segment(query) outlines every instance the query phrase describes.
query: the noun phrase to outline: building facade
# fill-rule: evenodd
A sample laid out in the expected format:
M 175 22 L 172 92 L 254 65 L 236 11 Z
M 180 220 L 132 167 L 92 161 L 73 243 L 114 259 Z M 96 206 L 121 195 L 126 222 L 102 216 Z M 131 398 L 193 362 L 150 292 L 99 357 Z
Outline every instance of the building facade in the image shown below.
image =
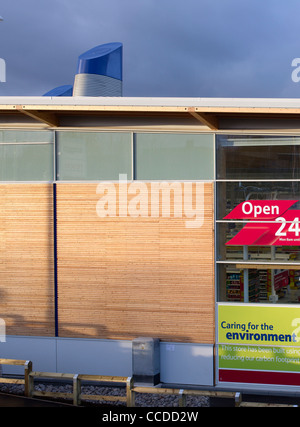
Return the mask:
M 270 388 L 289 390 L 299 385 L 300 357 L 298 334 L 300 315 L 299 200 L 300 107 L 298 100 L 104 98 L 70 97 L 10 98 L 0 98 L 0 175 L 1 209 L 0 316 L 5 326 L 5 337 L 0 344 L 2 357 L 31 359 L 36 370 L 114 375 L 132 375 L 132 346 L 135 339 L 142 337 L 160 339 L 160 382 L 220 388 Z

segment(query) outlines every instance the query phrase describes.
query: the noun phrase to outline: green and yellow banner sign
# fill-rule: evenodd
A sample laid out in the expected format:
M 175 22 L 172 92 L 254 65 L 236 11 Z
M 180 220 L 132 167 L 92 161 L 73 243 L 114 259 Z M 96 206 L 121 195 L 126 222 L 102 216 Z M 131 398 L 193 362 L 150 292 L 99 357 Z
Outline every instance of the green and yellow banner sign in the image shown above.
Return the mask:
M 233 345 L 227 345 L 219 345 L 218 352 L 219 350 L 219 368 L 222 369 L 256 370 L 273 371 L 295 372 L 299 372 L 300 366 L 300 348 L 282 347 L 245 346 Z
M 300 307 L 277 305 L 259 305 L 243 304 L 239 305 L 221 304 L 218 307 L 218 344 L 241 345 L 281 346 L 300 347 Z
M 222 303 L 218 305 L 218 359 L 219 381 L 291 385 L 300 385 L 300 306 L 273 305 L 230 304 Z

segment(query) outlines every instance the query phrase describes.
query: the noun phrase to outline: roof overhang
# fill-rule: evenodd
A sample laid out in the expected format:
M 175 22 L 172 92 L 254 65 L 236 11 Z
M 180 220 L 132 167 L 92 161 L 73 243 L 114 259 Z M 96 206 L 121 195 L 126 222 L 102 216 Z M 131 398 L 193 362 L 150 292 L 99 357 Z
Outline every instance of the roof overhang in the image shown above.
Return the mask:
M 95 115 L 100 118 L 111 117 L 140 117 L 156 119 L 167 117 L 188 118 L 191 125 L 214 131 L 224 128 L 220 124 L 224 118 L 276 119 L 281 118 L 299 121 L 295 128 L 300 128 L 300 99 L 215 98 L 168 98 L 92 97 L 0 97 L 0 115 L 1 119 L 0 128 L 6 124 L 5 117 L 14 114 L 16 120 L 26 117 L 30 117 L 32 121 L 45 127 L 56 128 L 64 127 L 64 116 Z

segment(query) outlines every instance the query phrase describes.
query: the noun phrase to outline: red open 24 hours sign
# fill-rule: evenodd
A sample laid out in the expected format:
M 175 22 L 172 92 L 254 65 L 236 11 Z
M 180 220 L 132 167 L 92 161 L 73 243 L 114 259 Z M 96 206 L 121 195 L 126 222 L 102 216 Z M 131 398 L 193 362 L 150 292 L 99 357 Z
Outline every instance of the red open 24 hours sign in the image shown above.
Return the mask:
M 224 219 L 237 219 L 242 220 L 246 219 L 250 221 L 225 245 L 238 245 L 259 246 L 263 245 L 270 246 L 289 246 L 300 245 L 300 210 L 294 210 L 290 209 L 298 200 L 250 200 L 241 203 L 228 214 Z

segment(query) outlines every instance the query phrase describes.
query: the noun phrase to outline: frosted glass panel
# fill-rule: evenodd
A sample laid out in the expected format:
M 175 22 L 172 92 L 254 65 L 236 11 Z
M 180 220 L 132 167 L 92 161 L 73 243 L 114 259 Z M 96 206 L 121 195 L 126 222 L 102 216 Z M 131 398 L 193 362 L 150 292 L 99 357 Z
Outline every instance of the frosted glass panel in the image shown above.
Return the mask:
M 187 180 L 214 179 L 214 135 L 174 134 L 137 134 L 135 137 L 135 179 L 146 180 Z
M 54 133 L 50 131 L 30 131 L 4 130 L 0 132 L 0 181 L 53 181 L 54 146 L 53 141 L 54 137 Z
M 57 132 L 57 179 L 62 180 L 118 180 L 120 174 L 126 174 L 130 180 L 132 173 L 131 160 L 132 156 L 131 151 L 131 137 L 129 133 L 73 132 Z
M 53 180 L 53 144 L 6 144 L 4 145 L 0 145 L 0 181 L 49 181 Z

